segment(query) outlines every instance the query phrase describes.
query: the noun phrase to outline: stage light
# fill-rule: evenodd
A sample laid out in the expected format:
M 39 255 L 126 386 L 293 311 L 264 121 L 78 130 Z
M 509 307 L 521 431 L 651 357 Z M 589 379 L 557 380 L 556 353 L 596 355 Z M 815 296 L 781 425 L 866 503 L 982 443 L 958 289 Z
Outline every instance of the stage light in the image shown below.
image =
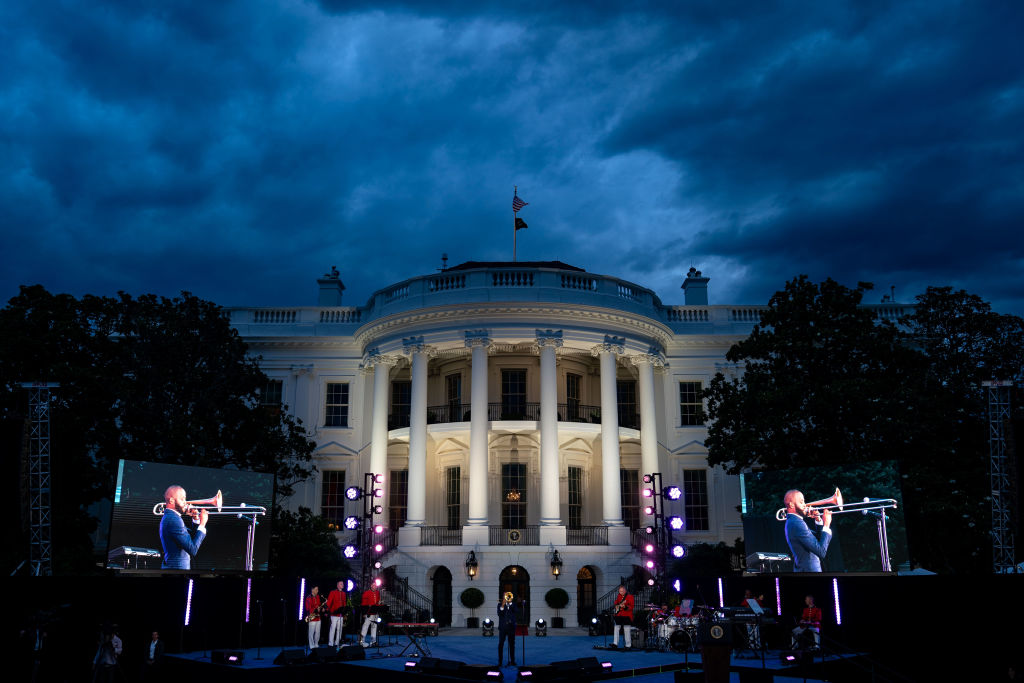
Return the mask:
M 378 498 L 383 497 L 383 489 L 379 488 L 374 488 L 372 492 L 372 494 L 374 498 Z
M 645 506 L 644 509 L 644 514 L 649 516 L 654 514 L 655 512 L 654 507 L 652 506 Z
M 684 522 L 682 518 L 678 516 L 673 516 L 668 519 L 668 523 L 671 529 L 676 530 L 680 530 L 684 528 Z
M 591 620 L 588 626 L 588 636 L 595 636 L 600 635 L 600 623 L 599 619 L 595 615 Z
M 383 620 L 381 616 L 377 616 L 376 619 L 377 624 L 381 624 Z
M 681 580 L 679 579 L 675 579 L 672 583 L 672 585 L 673 589 L 677 592 L 681 592 Z
M 647 582 L 648 584 L 648 585 L 653 587 L 655 585 L 655 581 L 654 578 L 649 578 Z
M 674 500 L 678 500 L 682 495 L 681 489 L 677 486 L 671 486 L 666 489 L 665 494 L 669 499 Z
M 837 626 L 842 624 L 838 585 L 838 580 L 834 577 L 832 580 L 836 620 Z
M 247 580 L 246 600 L 245 617 L 245 623 L 249 623 L 250 619 L 251 590 L 252 584 L 252 579 L 250 576 Z
M 612 663 L 610 662 L 601 662 L 602 669 L 603 669 L 605 673 L 608 673 L 612 671 L 613 667 Z
M 383 584 L 382 579 L 378 577 L 374 579 L 374 585 L 378 587 L 378 588 Z
M 362 495 L 362 491 L 359 487 L 355 486 L 351 486 L 346 489 L 345 494 L 346 498 L 353 501 L 359 499 Z
M 544 619 L 538 619 L 535 623 L 535 636 L 547 636 L 547 625 Z
M 673 556 L 677 558 L 681 558 L 685 556 L 685 546 L 677 544 L 672 547 L 671 552 Z
M 194 580 L 190 578 L 188 584 L 186 606 L 184 620 L 184 625 L 187 626 L 190 624 L 191 608 Z
M 380 553 L 384 550 L 384 545 L 380 543 L 376 543 L 374 547 L 375 552 Z
M 373 509 L 373 513 L 376 514 L 383 514 L 383 506 L 381 505 L 375 505 Z
M 485 618 L 482 623 L 482 635 L 486 637 L 494 635 L 494 622 L 489 618 Z
M 503 682 L 503 672 L 498 669 L 490 669 L 486 672 L 486 676 L 485 680 L 490 681 L 494 681 Z
M 405 672 L 415 671 L 417 666 L 417 662 L 413 661 L 406 661 L 404 666 Z
M 649 498 L 653 496 L 653 490 L 650 488 L 644 488 L 642 491 L 642 495 L 645 497 Z
M 653 535 L 655 531 L 655 527 L 651 526 L 646 526 L 645 529 L 645 533 L 649 535 Z
M 723 582 L 722 578 L 718 578 L 717 583 L 718 587 L 719 599 L 719 607 L 724 607 L 724 599 Z
M 648 560 L 645 564 L 646 568 L 650 570 L 654 569 L 655 564 L 653 560 Z
M 379 559 L 374 562 L 374 569 L 378 570 L 382 569 L 382 563 Z
M 373 474 L 373 479 L 374 483 L 380 484 L 384 483 L 385 477 L 383 474 L 375 474 L 374 476 Z
M 654 551 L 654 544 L 652 543 L 649 543 L 643 547 L 646 552 L 653 553 Z
M 298 620 L 301 621 L 303 620 L 304 608 L 305 586 L 306 583 L 305 578 L 301 578 L 300 583 L 298 599 L 297 601 L 298 605 Z
M 351 592 L 355 590 L 356 584 L 354 580 L 350 578 L 346 580 L 345 584 L 346 592 Z
M 355 516 L 347 516 L 344 521 L 344 525 L 346 529 L 353 530 L 357 530 L 360 524 L 360 520 Z
M 781 603 L 781 597 L 780 582 L 779 577 L 775 577 L 775 581 L 776 605 L 776 610 L 777 616 L 782 616 Z
M 643 477 L 643 483 L 647 484 L 652 483 L 653 479 L 653 475 L 651 474 L 645 474 Z
M 356 557 L 358 553 L 358 550 L 356 546 L 351 544 L 349 544 L 343 547 L 343 553 L 344 557 L 348 559 L 352 559 Z
M 384 529 L 383 525 L 379 524 L 378 524 L 374 526 L 374 533 L 379 534 L 383 533 Z

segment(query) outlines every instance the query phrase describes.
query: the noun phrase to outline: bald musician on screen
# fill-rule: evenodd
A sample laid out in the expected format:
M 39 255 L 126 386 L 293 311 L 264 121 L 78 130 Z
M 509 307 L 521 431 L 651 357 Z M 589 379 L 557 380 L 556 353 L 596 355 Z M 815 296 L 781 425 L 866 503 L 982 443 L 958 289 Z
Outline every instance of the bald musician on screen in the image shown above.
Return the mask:
M 207 510 L 190 510 L 186 500 L 186 492 L 180 485 L 172 485 L 166 489 L 164 496 L 165 506 L 159 528 L 159 534 L 163 550 L 162 569 L 183 569 L 187 570 L 191 568 L 191 559 L 195 557 L 206 535 L 206 526 L 209 516 Z M 193 535 L 186 529 L 183 519 L 183 514 L 190 514 L 198 525 Z
M 783 500 L 786 511 L 785 534 L 793 559 L 795 572 L 822 572 L 821 562 L 825 558 L 833 533 L 831 529 L 832 513 L 829 508 L 822 511 L 810 509 L 806 504 L 803 493 L 794 489 L 786 492 Z M 817 523 L 823 524 L 820 534 L 820 541 L 808 527 L 806 520 L 808 515 Z

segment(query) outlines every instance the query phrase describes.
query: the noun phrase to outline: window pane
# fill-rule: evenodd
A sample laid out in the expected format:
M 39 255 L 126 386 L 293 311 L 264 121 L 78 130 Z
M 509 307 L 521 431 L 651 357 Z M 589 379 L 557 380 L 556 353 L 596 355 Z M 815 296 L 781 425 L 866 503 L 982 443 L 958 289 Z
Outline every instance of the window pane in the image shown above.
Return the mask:
M 684 470 L 683 477 L 685 528 L 689 531 L 700 531 L 709 529 L 709 515 L 706 470 Z
M 283 380 L 269 380 L 264 389 L 260 395 L 260 405 L 268 407 L 280 407 L 282 403 L 283 391 Z
M 332 427 L 348 427 L 348 409 L 349 399 L 348 392 L 349 388 L 347 383 L 327 383 L 325 414 L 325 426 Z
M 622 509 L 623 521 L 631 530 L 639 529 L 640 517 L 640 494 L 638 470 L 629 470 L 621 469 L 620 476 Z
M 344 511 L 345 499 L 344 495 L 345 485 L 345 470 L 323 470 L 322 478 L 321 516 L 327 521 L 340 526 L 345 516 Z
M 582 525 L 582 493 L 583 469 L 580 467 L 568 467 L 568 528 L 573 529 L 579 529 Z
M 509 528 L 521 528 L 526 526 L 526 504 L 527 500 L 526 479 L 526 465 L 517 463 L 502 464 L 502 526 Z
M 581 405 L 581 376 L 576 374 L 566 374 L 566 387 L 567 407 L 568 415 L 565 417 L 570 421 L 581 421 L 585 418 L 581 415 L 580 403 Z
M 461 527 L 461 511 L 460 507 L 461 499 L 461 467 L 450 467 L 446 469 L 446 494 L 447 516 L 447 525 L 449 529 L 457 529 Z
M 391 413 L 389 421 L 389 428 L 393 429 L 397 428 L 408 427 L 410 424 L 411 406 L 411 381 L 394 381 L 392 384 L 391 407 Z
M 407 517 L 408 475 L 408 470 L 391 470 L 389 481 L 389 526 L 393 531 L 404 525 Z
M 702 383 L 698 381 L 696 382 L 680 382 L 680 386 L 681 426 L 698 426 L 704 424 L 702 395 Z
M 632 380 L 621 380 L 616 383 L 618 404 L 618 417 L 620 426 L 628 428 L 636 428 L 640 425 L 637 414 L 636 397 L 636 382 Z
M 502 419 L 520 418 L 525 417 L 526 407 L 526 370 L 502 370 Z

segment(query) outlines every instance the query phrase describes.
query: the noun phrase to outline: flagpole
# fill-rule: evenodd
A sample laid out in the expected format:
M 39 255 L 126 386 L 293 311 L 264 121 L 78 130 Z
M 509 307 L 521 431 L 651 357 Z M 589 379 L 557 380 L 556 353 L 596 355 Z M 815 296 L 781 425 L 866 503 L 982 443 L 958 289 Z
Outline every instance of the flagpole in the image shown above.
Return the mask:
M 514 207 L 515 205 L 513 204 L 514 211 L 513 212 L 513 233 L 514 237 L 513 256 L 513 262 L 516 262 L 516 249 L 517 237 L 516 220 L 517 213 Z M 517 196 L 517 186 L 514 186 L 514 197 Z

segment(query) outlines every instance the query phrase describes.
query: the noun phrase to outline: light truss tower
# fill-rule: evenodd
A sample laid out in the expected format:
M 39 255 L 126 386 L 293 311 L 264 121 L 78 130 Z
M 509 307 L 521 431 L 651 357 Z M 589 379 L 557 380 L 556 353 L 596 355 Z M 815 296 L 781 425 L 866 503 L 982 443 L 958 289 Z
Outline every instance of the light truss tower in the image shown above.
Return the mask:
M 992 380 L 982 383 L 988 390 L 989 435 L 990 455 L 990 473 L 992 514 L 993 572 L 998 573 L 1014 573 L 1016 569 L 1013 518 L 1016 502 L 1016 483 L 1007 452 L 1005 433 L 1006 425 L 1010 419 L 1012 382 Z
M 29 452 L 28 465 L 29 473 L 30 559 L 31 573 L 36 576 L 52 576 L 51 529 L 51 485 L 50 412 L 51 390 L 61 386 L 56 383 L 34 382 L 20 385 L 29 391 Z

